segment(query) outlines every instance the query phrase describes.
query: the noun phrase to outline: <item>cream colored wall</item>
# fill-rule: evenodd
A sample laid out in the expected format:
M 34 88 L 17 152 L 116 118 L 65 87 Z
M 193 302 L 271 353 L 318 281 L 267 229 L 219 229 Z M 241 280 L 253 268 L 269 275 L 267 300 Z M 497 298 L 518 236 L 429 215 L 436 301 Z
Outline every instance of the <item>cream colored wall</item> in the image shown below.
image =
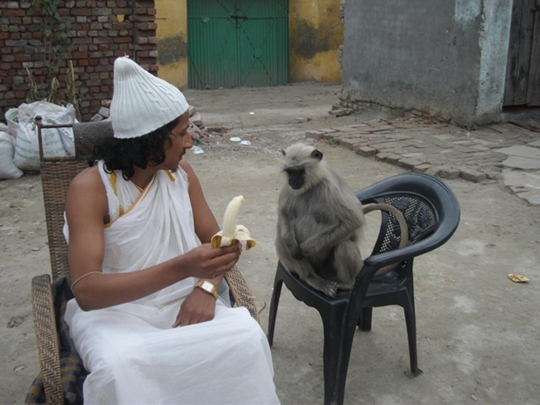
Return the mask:
M 188 81 L 187 36 L 187 0 L 155 0 L 156 11 L 158 60 L 159 69 L 158 76 L 163 79 L 176 86 L 187 89 Z
M 338 58 L 339 46 L 343 44 L 343 26 L 340 16 L 340 0 L 289 0 L 289 48 L 290 70 L 289 77 L 291 82 L 311 80 L 322 82 L 332 82 L 337 83 L 341 82 L 341 73 Z

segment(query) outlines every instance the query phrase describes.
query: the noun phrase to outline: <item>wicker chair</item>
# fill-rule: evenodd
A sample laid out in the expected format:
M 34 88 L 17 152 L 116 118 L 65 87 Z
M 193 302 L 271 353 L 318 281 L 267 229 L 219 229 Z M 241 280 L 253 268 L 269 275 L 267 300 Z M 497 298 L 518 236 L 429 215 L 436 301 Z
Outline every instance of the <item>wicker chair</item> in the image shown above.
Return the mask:
M 67 255 L 67 246 L 63 234 L 65 199 L 69 184 L 75 175 L 88 166 L 88 159 L 92 154 L 96 143 L 113 134 L 112 127 L 109 121 L 77 124 L 73 125 L 76 157 L 50 158 L 43 156 L 42 139 L 42 128 L 57 128 L 66 126 L 51 126 L 41 125 L 41 121 L 37 119 L 40 149 L 41 167 L 41 175 L 46 218 L 51 265 L 52 281 L 49 273 L 32 278 L 32 295 L 34 324 L 41 372 L 28 393 L 26 403 L 38 403 L 59 404 L 80 402 L 81 399 L 66 398 L 65 382 L 66 366 L 60 355 L 60 329 L 63 322 L 63 309 L 55 305 L 55 298 L 62 296 L 69 299 L 73 296 L 69 288 L 69 273 Z M 245 306 L 253 317 L 258 320 L 257 311 L 253 298 L 240 271 L 234 267 L 225 277 L 230 288 L 232 300 L 236 306 Z

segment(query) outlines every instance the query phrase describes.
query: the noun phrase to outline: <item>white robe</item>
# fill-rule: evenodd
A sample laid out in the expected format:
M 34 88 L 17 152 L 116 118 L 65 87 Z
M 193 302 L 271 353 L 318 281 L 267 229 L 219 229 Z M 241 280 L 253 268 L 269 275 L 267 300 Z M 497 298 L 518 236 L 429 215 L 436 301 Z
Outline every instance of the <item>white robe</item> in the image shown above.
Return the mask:
M 183 327 L 172 328 L 182 302 L 193 289 L 197 279 L 189 278 L 141 299 L 104 309 L 85 312 L 80 309 L 75 299 L 68 301 L 66 320 L 76 347 L 89 374 L 84 383 L 83 392 L 85 404 L 262 404 L 279 404 L 273 381 L 273 366 L 269 347 L 262 329 L 245 308 L 231 308 L 228 304 L 228 290 L 222 292 L 216 304 L 215 318 L 211 321 Z M 111 222 L 104 231 L 105 238 L 104 273 L 119 273 L 140 270 L 167 260 L 197 247 L 186 173 L 180 167 L 177 173 L 159 171 L 142 193 L 132 182 L 123 180 L 121 173 L 106 174 L 102 162 L 98 162 L 99 171 L 107 191 Z M 64 229 L 67 240 L 69 235 L 66 224 Z

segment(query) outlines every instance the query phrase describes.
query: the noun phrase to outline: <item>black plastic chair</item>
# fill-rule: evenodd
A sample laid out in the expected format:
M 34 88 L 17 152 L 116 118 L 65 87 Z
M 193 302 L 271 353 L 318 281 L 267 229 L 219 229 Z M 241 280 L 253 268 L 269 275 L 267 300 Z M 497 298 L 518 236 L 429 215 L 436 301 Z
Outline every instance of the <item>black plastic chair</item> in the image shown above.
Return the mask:
M 363 204 L 380 203 L 392 205 L 402 212 L 408 224 L 409 245 L 399 249 L 400 229 L 396 216 L 381 210 L 382 219 L 380 231 L 371 256 L 366 259 L 351 291 L 339 291 L 335 299 L 313 289 L 288 270 L 282 263 L 278 262 L 269 316 L 268 336 L 269 344 L 273 344 L 276 315 L 283 282 L 296 298 L 318 310 L 322 318 L 324 330 L 324 370 L 325 404 L 343 404 L 348 365 L 355 331 L 357 326 L 364 331 L 371 331 L 372 308 L 390 305 L 398 305 L 404 308 L 408 336 L 411 372 L 415 376 L 422 373 L 417 364 L 416 329 L 413 281 L 413 258 L 442 246 L 451 237 L 457 228 L 460 218 L 460 207 L 455 195 L 442 180 L 423 173 L 405 173 L 388 178 L 358 192 L 357 196 Z M 373 277 L 377 270 L 394 263 L 398 265 L 390 272 L 380 277 Z

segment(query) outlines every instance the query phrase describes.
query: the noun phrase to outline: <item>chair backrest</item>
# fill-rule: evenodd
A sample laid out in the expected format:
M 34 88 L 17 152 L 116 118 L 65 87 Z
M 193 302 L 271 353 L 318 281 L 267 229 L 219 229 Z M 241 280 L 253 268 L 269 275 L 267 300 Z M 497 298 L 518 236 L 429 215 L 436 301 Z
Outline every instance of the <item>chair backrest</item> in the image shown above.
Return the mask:
M 460 218 L 460 210 L 458 201 L 449 187 L 441 179 L 422 173 L 411 172 L 393 176 L 360 191 L 356 194 L 363 204 L 374 203 L 382 203 L 392 205 L 402 212 L 408 225 L 409 245 L 416 245 L 415 256 L 437 248 L 448 240 L 457 228 Z M 387 212 L 382 212 L 382 221 L 379 235 L 373 249 L 373 255 L 397 249 L 401 238 L 398 220 L 394 215 Z M 404 262 L 402 268 L 406 267 Z M 428 236 L 432 236 L 427 240 Z
M 75 151 L 75 157 L 41 157 L 40 169 L 47 228 L 52 277 L 54 280 L 61 276 L 69 275 L 69 270 L 67 256 L 67 245 L 63 233 L 65 204 L 66 194 L 72 179 L 82 170 L 89 166 L 88 161 L 92 155 L 96 144 L 105 138 L 113 136 L 112 125 L 109 121 L 76 124 L 72 126 L 74 135 Z M 41 128 L 47 128 L 47 125 L 38 125 L 38 132 L 41 137 Z

